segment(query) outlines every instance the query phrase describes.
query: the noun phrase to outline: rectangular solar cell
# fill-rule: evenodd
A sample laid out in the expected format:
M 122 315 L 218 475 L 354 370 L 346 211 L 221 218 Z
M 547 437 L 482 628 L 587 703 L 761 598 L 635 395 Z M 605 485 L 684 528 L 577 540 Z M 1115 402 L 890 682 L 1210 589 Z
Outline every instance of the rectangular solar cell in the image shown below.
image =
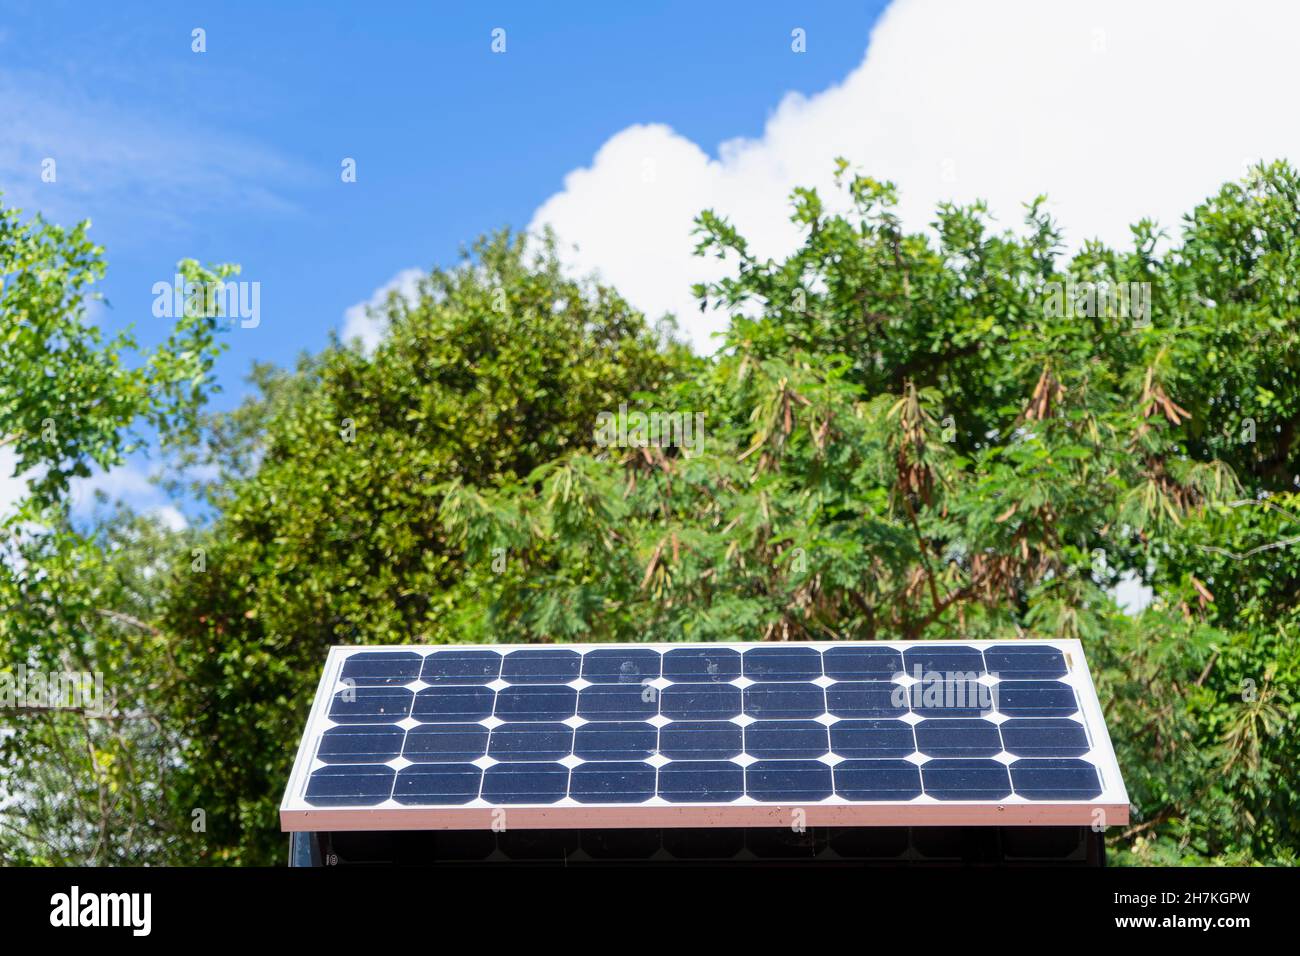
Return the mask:
M 334 647 L 328 657 L 280 812 L 285 831 L 417 830 L 813 826 L 1107 826 L 1128 823 L 1128 800 L 1079 641 L 972 641 L 500 646 Z

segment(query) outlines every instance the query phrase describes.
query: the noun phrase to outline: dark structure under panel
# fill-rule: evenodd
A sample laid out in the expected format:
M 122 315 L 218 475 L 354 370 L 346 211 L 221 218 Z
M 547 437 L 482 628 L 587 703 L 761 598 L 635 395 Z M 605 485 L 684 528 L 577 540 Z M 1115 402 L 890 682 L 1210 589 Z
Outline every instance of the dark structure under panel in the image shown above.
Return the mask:
M 1104 836 L 1085 827 L 925 827 L 809 828 L 802 833 L 783 828 L 721 828 L 509 831 L 501 834 L 488 830 L 295 833 L 291 848 L 291 866 L 470 866 L 515 865 L 593 866 L 606 865 L 658 866 L 680 864 L 726 866 L 894 866 L 923 867 L 1006 866 L 1104 866 Z

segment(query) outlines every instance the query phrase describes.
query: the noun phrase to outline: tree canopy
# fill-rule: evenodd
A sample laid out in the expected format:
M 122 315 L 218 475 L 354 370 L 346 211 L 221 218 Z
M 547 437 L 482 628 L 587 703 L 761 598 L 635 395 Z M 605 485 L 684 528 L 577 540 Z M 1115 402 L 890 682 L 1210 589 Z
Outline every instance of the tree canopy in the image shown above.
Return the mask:
M 0 853 L 8 862 L 123 863 L 161 857 L 170 822 L 156 804 L 178 734 L 159 720 L 175 683 L 159 668 L 170 656 L 169 644 L 151 623 L 162 609 L 160 583 L 180 538 L 151 520 L 117 509 L 90 530 L 72 519 L 70 483 L 121 464 L 129 454 L 153 442 L 174 446 L 197 440 L 201 409 L 212 391 L 211 368 L 220 348 L 221 316 L 203 303 L 178 318 L 161 345 L 143 353 L 129 330 L 107 337 L 88 313 L 94 283 L 105 273 L 101 250 L 88 237 L 89 222 L 67 230 L 0 205 L 0 445 L 26 489 L 0 516 L 0 683 L 10 694 L 26 685 L 25 675 L 106 674 L 103 705 L 93 714 L 86 708 L 0 702 Z M 227 265 L 206 268 L 188 259 L 177 266 L 184 279 L 204 289 L 235 270 Z
M 727 261 L 729 277 L 695 289 L 702 308 L 724 309 L 732 320 L 716 356 L 698 359 L 603 285 L 566 276 L 550 243 L 504 232 L 478 242 L 457 267 L 430 272 L 413 300 L 392 296 L 382 311 L 389 331 L 374 352 L 339 341 L 290 370 L 255 368 L 256 395 L 232 413 L 206 417 L 191 430 L 191 457 L 217 467 L 204 492 L 216 515 L 211 525 L 166 542 L 120 518 L 100 543 L 101 563 L 67 566 L 89 609 L 124 612 L 139 624 L 138 672 L 159 726 L 136 750 L 173 755 L 161 807 L 147 824 L 153 858 L 262 863 L 283 857 L 275 812 L 326 648 L 337 643 L 794 640 L 1073 637 L 1084 641 L 1135 808 L 1134 823 L 1109 837 L 1123 862 L 1296 862 L 1299 801 L 1293 776 L 1300 669 L 1297 611 L 1300 225 L 1299 174 L 1285 163 L 1261 166 L 1191 210 L 1176 237 L 1140 221 L 1127 251 L 1087 242 L 1070 255 L 1041 198 L 1028 204 L 1023 229 L 996 231 L 983 207 L 941 206 L 929 232 L 906 232 L 895 213 L 896 189 L 839 164 L 840 198 L 796 189 L 791 208 L 803 242 L 783 261 L 759 259 L 729 221 L 707 210 L 697 220 L 698 251 Z M 649 439 L 647 420 L 703 423 L 692 441 Z M 143 564 L 142 547 L 163 565 L 143 595 L 127 569 Z M 1115 598 L 1117 587 L 1151 589 L 1148 607 L 1126 614 Z M 54 641 L 31 624 L 31 642 L 6 651 Z M 614 444 L 598 422 L 619 422 Z M 207 829 L 191 832 L 196 808 Z

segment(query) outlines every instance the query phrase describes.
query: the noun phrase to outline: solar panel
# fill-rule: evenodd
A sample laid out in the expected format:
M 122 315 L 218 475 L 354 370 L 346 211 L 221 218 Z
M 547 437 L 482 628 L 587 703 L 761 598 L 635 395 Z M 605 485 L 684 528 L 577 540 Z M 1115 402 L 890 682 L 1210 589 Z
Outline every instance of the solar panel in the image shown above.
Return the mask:
M 1116 825 L 1128 821 L 1128 800 L 1079 641 L 845 642 L 824 643 L 334 647 L 327 660 L 281 809 L 285 831 L 687 827 Z

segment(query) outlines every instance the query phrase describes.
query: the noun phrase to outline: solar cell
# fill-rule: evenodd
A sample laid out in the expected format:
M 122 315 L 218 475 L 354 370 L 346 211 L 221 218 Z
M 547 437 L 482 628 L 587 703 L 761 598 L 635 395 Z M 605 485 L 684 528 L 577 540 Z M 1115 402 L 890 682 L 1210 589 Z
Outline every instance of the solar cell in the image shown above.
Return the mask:
M 330 653 L 281 809 L 285 830 L 466 829 L 494 826 L 502 809 L 516 828 L 788 826 L 796 809 L 808 826 L 856 826 L 1093 824 L 1099 807 L 1107 824 L 1126 823 L 1128 801 L 1079 643 L 1074 641 L 709 644 L 336 648 Z

